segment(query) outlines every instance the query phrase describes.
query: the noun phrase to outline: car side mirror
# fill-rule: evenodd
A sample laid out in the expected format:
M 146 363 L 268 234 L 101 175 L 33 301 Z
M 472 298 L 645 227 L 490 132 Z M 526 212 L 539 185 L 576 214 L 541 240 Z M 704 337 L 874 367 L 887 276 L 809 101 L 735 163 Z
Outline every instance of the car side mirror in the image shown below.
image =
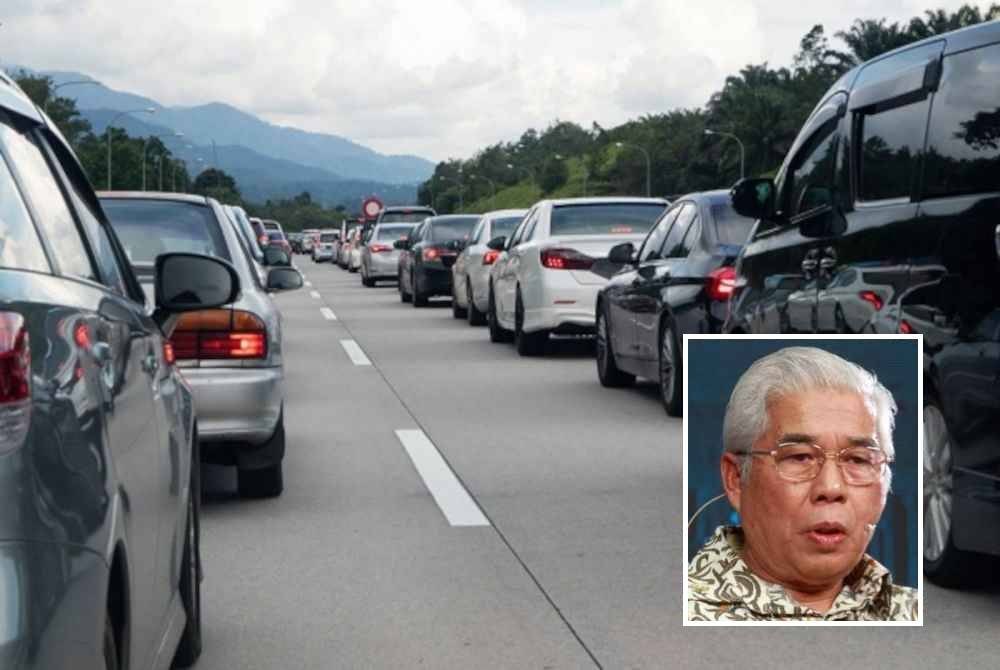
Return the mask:
M 265 266 L 291 266 L 291 260 L 288 254 L 282 249 L 278 247 L 268 246 L 263 250 Z
M 507 240 L 506 236 L 498 236 L 493 238 L 488 241 L 486 246 L 490 249 L 496 251 L 503 251 L 505 248 Z
M 776 188 L 772 178 L 754 178 L 752 179 L 742 179 L 735 184 L 730 193 L 733 207 L 738 214 L 752 219 L 772 219 L 775 215 L 775 194 Z
M 630 264 L 634 262 L 635 250 L 634 246 L 630 241 L 613 246 L 608 255 L 608 261 L 618 264 Z
M 198 254 L 182 253 L 167 253 L 157 257 L 155 263 L 154 285 L 155 309 L 153 318 L 162 328 L 172 315 L 190 311 L 216 308 L 233 302 L 238 298 L 241 288 L 238 273 L 230 263 L 221 259 Z
M 296 269 L 292 267 L 275 267 L 270 270 L 267 275 L 266 287 L 268 291 L 285 291 L 298 289 L 302 287 L 304 283 L 301 273 Z

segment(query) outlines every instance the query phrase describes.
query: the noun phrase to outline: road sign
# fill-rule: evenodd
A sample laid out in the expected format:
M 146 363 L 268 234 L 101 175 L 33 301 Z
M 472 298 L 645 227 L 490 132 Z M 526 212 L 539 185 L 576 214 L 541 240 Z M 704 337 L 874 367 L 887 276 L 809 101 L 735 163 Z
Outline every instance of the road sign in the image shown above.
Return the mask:
M 369 197 L 363 202 L 362 209 L 362 213 L 366 219 L 375 220 L 383 208 L 383 204 L 377 197 Z

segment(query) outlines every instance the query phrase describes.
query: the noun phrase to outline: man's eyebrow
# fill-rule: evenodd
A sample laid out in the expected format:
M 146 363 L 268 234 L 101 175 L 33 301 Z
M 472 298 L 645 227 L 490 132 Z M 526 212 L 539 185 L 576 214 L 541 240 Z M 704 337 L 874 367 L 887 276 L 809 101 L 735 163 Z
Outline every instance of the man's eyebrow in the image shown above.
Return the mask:
M 880 449 L 880 446 L 875 438 L 867 437 L 848 437 L 847 440 L 851 446 L 860 446 L 875 449 Z
M 817 440 L 816 436 L 802 433 L 785 433 L 780 436 L 778 440 L 778 444 L 789 443 L 815 443 Z

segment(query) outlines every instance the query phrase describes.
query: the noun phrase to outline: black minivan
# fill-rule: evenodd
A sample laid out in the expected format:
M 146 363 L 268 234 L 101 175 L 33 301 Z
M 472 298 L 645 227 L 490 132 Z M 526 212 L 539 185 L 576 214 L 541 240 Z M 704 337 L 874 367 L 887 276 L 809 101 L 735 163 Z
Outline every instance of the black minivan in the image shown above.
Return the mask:
M 738 261 L 736 284 L 724 333 L 921 333 L 924 341 L 924 569 L 929 578 L 943 585 L 975 584 L 988 574 L 1000 552 L 1000 77 L 1000 23 L 992 22 L 939 36 L 884 55 L 849 72 L 826 94 L 799 134 L 775 179 L 743 179 L 731 192 L 735 210 L 758 221 Z

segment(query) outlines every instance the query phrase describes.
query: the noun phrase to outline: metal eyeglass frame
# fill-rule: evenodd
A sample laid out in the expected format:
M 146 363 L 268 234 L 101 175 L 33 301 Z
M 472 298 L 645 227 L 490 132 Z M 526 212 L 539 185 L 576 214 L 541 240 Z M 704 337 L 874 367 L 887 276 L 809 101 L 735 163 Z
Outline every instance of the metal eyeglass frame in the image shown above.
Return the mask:
M 742 450 L 728 452 L 736 455 L 747 456 L 770 456 L 776 471 L 783 480 L 795 483 L 800 483 L 814 480 L 821 473 L 829 454 L 833 454 L 834 460 L 847 484 L 854 486 L 869 486 L 875 484 L 884 473 L 884 468 L 893 461 L 880 447 L 854 445 L 834 451 L 824 449 L 820 446 L 810 442 L 783 442 L 777 444 L 774 450 Z M 819 452 L 820 456 L 815 474 L 810 477 L 802 478 L 793 478 L 783 474 L 779 467 L 777 456 L 781 448 L 795 445 L 802 446 L 808 446 Z M 871 482 L 859 483 L 852 481 L 845 469 L 845 464 L 840 460 L 841 454 L 854 449 L 866 449 L 879 455 L 877 476 Z

